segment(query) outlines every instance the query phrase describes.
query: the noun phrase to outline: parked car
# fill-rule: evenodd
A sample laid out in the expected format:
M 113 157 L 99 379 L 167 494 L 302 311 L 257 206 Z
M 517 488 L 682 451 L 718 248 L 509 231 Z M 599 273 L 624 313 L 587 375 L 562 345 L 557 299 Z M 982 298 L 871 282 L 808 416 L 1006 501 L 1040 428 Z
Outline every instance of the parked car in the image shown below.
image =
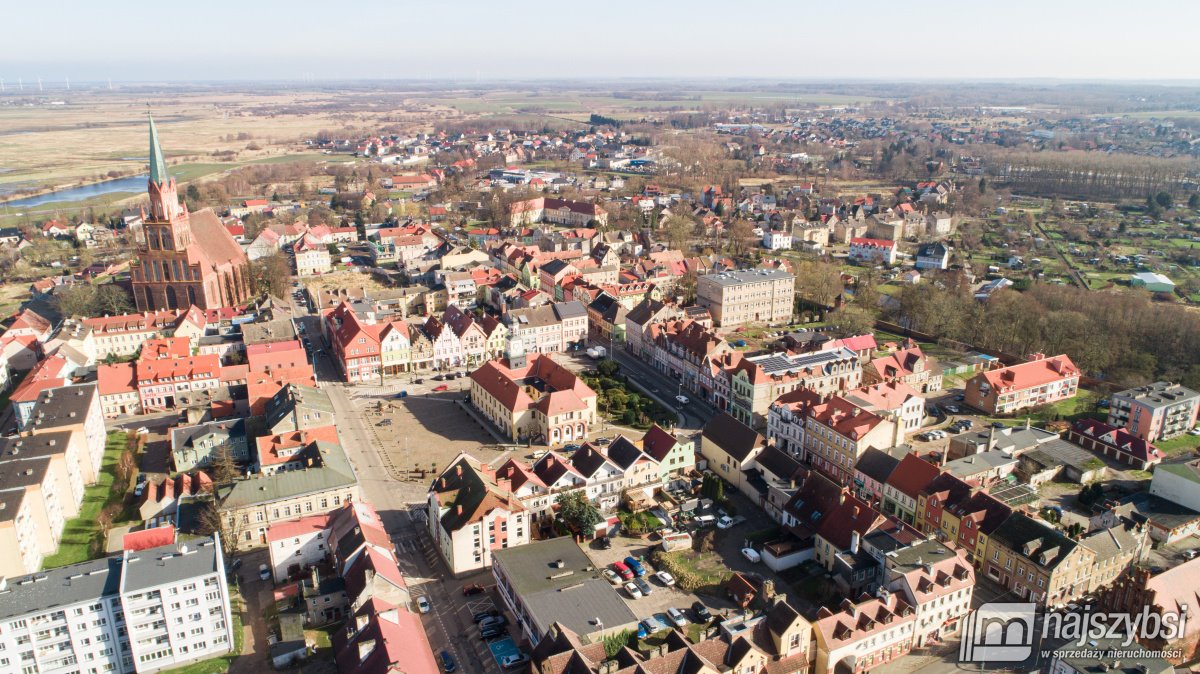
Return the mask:
M 1182 556 L 1186 559 L 1190 560 L 1196 558 L 1198 554 L 1200 554 L 1197 550 L 1193 549 L 1190 549 L 1183 551 Z
M 439 655 L 440 666 L 443 672 L 450 674 L 456 670 L 456 664 L 448 651 L 442 650 Z
M 623 562 L 619 561 L 612 563 L 611 568 L 624 580 L 632 580 L 636 574 Z
M 646 570 L 643 564 L 635 558 L 631 556 L 627 556 L 623 561 L 626 566 L 638 577 L 642 577 L 646 574 Z
M 684 613 L 678 609 L 672 607 L 667 610 L 667 614 L 671 622 L 677 627 L 683 628 L 688 625 L 688 621 Z
M 519 652 L 515 654 L 510 654 L 503 657 L 500 662 L 503 669 L 514 669 L 522 666 L 528 663 L 530 659 L 528 655 L 522 652 Z
M 507 619 L 502 615 L 498 615 L 494 616 L 491 616 L 479 622 L 480 629 L 486 629 L 496 627 L 503 627 L 507 625 Z
M 464 596 L 470 596 L 478 594 L 483 593 L 485 590 L 483 586 L 478 584 L 470 584 L 462 587 L 462 592 Z
M 687 405 L 690 401 L 686 396 L 682 395 L 678 395 L 674 398 L 679 404 L 683 405 Z
M 431 609 L 431 605 L 426 597 L 423 595 L 417 598 L 416 602 L 420 613 L 424 614 L 429 613 Z
M 637 599 L 641 598 L 643 596 L 638 586 L 632 581 L 626 582 L 623 586 L 625 590 L 632 598 Z
M 621 578 L 614 570 L 610 568 L 606 568 L 603 572 L 604 577 L 611 583 L 619 585 L 621 582 Z
M 443 392 L 448 391 L 449 388 L 448 385 L 444 384 L 437 386 L 432 389 L 433 392 Z
M 494 609 L 478 612 L 473 615 L 473 622 L 477 624 L 486 619 L 490 617 L 500 615 L 498 611 Z
M 658 623 L 659 622 L 652 618 L 645 618 L 639 624 L 639 634 L 644 630 L 647 635 L 653 634 L 663 629 L 663 626 Z
M 998 421 L 991 423 L 991 428 L 1002 429 L 1006 427 L 1007 426 L 1003 423 Z
M 390 426 L 392 423 L 392 419 L 388 418 L 384 418 L 378 422 L 377 426 Z
M 481 639 L 485 640 L 485 641 L 499 637 L 505 634 L 505 630 L 500 627 L 492 627 L 485 629 L 481 629 L 480 634 Z
M 750 562 L 757 563 L 761 561 L 761 555 L 757 551 L 752 548 L 746 547 L 741 550 L 741 554 Z
M 697 601 L 692 604 L 691 609 L 697 618 L 697 622 L 703 623 L 707 623 L 712 620 L 712 615 L 708 608 L 702 603 Z
M 641 592 L 643 596 L 650 596 L 653 592 L 653 587 L 642 577 L 637 577 L 633 581 Z
M 655 577 L 666 587 L 670 587 L 675 585 L 675 580 L 669 572 L 660 570 L 655 573 Z
M 259 576 L 260 580 L 265 581 L 270 580 L 271 576 L 271 572 L 267 564 L 260 564 L 259 569 Z
M 947 405 L 943 407 L 946 411 L 952 414 L 957 414 L 960 412 L 960 408 L 955 405 Z

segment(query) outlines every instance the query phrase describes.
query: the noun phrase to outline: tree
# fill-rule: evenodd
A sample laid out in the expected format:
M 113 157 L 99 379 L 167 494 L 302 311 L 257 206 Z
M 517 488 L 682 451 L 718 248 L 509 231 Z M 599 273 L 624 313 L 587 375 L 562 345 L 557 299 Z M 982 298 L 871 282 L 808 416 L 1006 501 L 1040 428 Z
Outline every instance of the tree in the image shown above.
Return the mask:
M 620 651 L 628 646 L 635 633 L 633 630 L 626 630 L 619 633 L 611 634 L 603 638 L 605 653 L 607 658 L 614 658 Z
M 597 365 L 597 371 L 603 376 L 608 377 L 612 377 L 618 373 L 620 368 L 619 364 L 614 359 L 604 359 Z
M 225 440 L 213 450 L 210 465 L 214 484 L 219 485 L 227 484 L 233 481 L 241 474 L 241 470 L 234 459 L 229 442 Z
M 595 528 L 603 519 L 598 509 L 587 497 L 583 489 L 562 494 L 555 500 L 559 507 L 559 515 L 566 527 L 578 534 L 591 535 Z
M 80 284 L 56 291 L 55 301 L 58 311 L 64 316 L 75 316 L 88 318 L 109 315 L 125 314 L 133 311 L 133 304 L 125 290 L 113 284 L 95 285 Z
M 242 519 L 232 514 L 222 514 L 216 498 L 211 498 L 206 501 L 199 514 L 197 528 L 201 534 L 210 536 L 215 534 L 219 535 L 222 548 L 226 557 L 227 567 L 230 560 L 238 554 L 242 541 L 245 524 Z
M 252 277 L 257 291 L 279 297 L 286 297 L 291 281 L 291 271 L 289 263 L 282 253 L 276 252 L 270 255 L 254 260 L 251 264 Z
M 1172 195 L 1164 191 L 1160 191 L 1155 195 L 1154 200 L 1156 205 L 1165 210 L 1170 210 L 1173 205 L 1173 199 Z
M 844 306 L 828 315 L 828 321 L 846 334 L 859 335 L 873 332 L 876 318 L 874 311 L 867 307 L 854 304 Z
M 839 268 L 835 265 L 818 261 L 806 261 L 799 264 L 796 272 L 795 290 L 800 297 L 808 301 L 824 307 L 831 307 L 836 299 L 844 291 Z
M 1200 193 L 1194 193 L 1189 196 L 1188 203 L 1188 208 L 1195 210 L 1200 209 Z

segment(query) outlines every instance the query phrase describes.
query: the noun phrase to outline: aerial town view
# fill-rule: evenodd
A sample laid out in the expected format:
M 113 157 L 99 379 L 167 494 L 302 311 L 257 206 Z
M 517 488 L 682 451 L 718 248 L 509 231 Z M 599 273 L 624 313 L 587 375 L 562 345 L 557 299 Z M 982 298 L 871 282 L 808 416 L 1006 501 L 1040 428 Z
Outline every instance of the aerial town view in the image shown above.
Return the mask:
M 900 6 L 873 0 L 817 6 L 779 2 L 539 3 L 156 3 L 17 3 L 5 9 L 0 52 L 0 674 L 252 673 L 371 674 L 1169 674 L 1200 670 L 1200 76 L 1189 26 L 1200 25 L 1200 5 L 1162 0 Z

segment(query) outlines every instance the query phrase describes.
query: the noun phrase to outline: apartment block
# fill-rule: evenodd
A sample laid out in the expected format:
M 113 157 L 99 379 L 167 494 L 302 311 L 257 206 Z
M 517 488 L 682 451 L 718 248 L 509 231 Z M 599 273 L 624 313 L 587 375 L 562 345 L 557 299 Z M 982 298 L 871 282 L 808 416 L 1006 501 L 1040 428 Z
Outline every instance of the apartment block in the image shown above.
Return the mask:
M 1134 435 L 1148 442 L 1170 439 L 1186 432 L 1196 424 L 1200 403 L 1200 393 L 1177 384 L 1161 381 L 1149 385 L 1122 391 L 1111 396 L 1108 418 L 1108 425 L 1123 427 Z
M 751 322 L 780 322 L 790 320 L 793 311 L 795 292 L 795 277 L 790 273 L 780 270 L 753 269 L 742 271 L 730 271 L 700 276 L 697 285 L 697 304 L 709 310 L 715 322 L 723 328 Z
M 969 406 L 989 414 L 1008 414 L 1074 397 L 1078 390 L 1080 371 L 1067 355 L 1048 357 L 1041 354 L 1032 354 L 1028 362 L 982 372 L 969 379 L 965 386 L 965 402 Z
M 228 653 L 233 642 L 232 621 L 220 543 L 217 538 L 201 538 L 122 554 L 27 575 L 0 580 L 0 671 L 33 674 L 48 672 L 156 672 Z

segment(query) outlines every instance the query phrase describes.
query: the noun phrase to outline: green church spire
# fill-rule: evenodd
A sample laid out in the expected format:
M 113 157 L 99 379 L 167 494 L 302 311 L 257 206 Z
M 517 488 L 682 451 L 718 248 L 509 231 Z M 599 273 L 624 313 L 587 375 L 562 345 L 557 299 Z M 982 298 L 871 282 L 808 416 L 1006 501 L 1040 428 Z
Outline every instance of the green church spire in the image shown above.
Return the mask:
M 161 185 L 169 179 L 164 158 L 159 142 L 156 127 L 152 115 L 149 115 L 150 160 L 150 179 L 153 183 Z

